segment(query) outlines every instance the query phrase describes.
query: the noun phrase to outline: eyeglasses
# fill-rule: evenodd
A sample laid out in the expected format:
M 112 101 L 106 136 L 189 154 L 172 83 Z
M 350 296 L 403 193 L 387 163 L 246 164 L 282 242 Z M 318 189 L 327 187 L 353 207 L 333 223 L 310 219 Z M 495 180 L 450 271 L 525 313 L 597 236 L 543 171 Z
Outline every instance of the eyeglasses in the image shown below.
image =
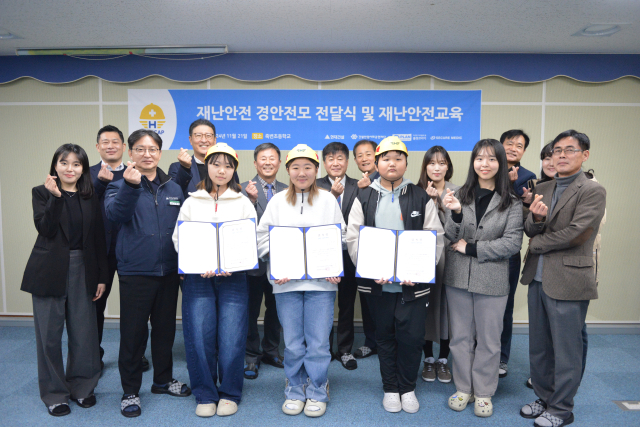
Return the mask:
M 145 148 L 141 147 L 137 147 L 132 149 L 139 155 L 143 155 L 146 151 L 147 152 L 151 155 L 155 155 L 161 150 L 155 147 Z
M 576 153 L 584 150 L 580 149 L 576 149 L 572 147 L 569 147 L 565 148 L 554 148 L 552 151 L 553 155 L 559 156 L 564 152 L 567 156 L 571 156 Z
M 206 133 L 204 134 L 200 133 L 197 133 L 193 134 L 194 139 L 199 140 L 203 139 L 203 137 L 207 140 L 213 140 L 214 138 L 214 134 L 210 133 Z

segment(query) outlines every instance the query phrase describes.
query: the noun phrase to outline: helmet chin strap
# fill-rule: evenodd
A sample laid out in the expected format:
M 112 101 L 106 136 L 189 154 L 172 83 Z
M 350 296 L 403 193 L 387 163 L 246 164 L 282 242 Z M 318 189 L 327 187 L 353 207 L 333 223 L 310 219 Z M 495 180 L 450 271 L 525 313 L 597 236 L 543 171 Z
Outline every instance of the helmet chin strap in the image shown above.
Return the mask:
M 383 178 L 387 181 L 391 183 L 392 202 L 393 204 L 394 200 L 394 195 L 393 190 L 394 192 L 394 186 L 395 182 L 396 182 L 403 179 L 403 177 L 401 177 L 397 179 L 392 181 L 386 178 Z
M 303 212 L 304 196 L 304 189 L 301 189 L 302 196 L 301 207 L 301 215 Z

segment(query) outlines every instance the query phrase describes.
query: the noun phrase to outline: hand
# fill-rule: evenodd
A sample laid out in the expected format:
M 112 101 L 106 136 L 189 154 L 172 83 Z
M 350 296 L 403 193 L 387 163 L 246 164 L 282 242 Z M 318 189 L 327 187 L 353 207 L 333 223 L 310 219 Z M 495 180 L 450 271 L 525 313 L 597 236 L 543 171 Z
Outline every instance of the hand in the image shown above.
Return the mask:
M 454 192 L 450 189 L 446 189 L 447 193 L 443 199 L 443 203 L 446 208 L 451 210 L 457 213 L 461 213 L 461 205 L 458 199 L 454 196 Z
M 245 190 L 249 199 L 253 204 L 257 203 L 258 195 L 258 190 L 255 184 L 255 182 L 251 181 L 249 181 L 247 185 Z
M 179 162 L 181 166 L 187 169 L 190 169 L 191 167 L 192 158 L 187 149 L 181 148 L 178 157 L 177 157 Z
M 106 289 L 106 284 L 102 283 L 99 283 L 97 289 L 96 294 L 94 298 L 92 298 L 92 301 L 95 301 L 101 298 L 104 293 Z
M 540 222 L 546 217 L 548 212 L 548 208 L 541 200 L 543 197 L 543 195 L 535 195 L 535 199 L 531 204 L 529 210 L 533 214 L 533 218 L 536 222 Z
M 56 181 L 57 177 L 54 177 L 50 175 L 47 175 L 47 177 L 45 181 L 45 187 L 53 196 L 57 197 L 61 197 L 62 195 L 57 185 Z
M 383 285 L 392 283 L 392 282 L 387 280 L 383 278 L 379 280 L 374 280 L 376 284 Z
M 111 182 L 113 178 L 113 173 L 107 169 L 107 165 L 103 163 L 97 177 L 102 181 L 107 182 Z
M 331 192 L 337 199 L 343 193 L 344 189 L 344 187 L 336 177 L 336 179 L 331 188 Z
M 466 247 L 467 243 L 464 239 L 460 239 L 459 241 L 453 243 L 451 246 L 452 249 L 461 253 L 464 254 L 466 253 Z
M 409 280 L 405 280 L 400 283 L 401 285 L 410 286 L 414 286 L 415 284 Z
M 222 271 L 221 273 L 216 274 L 216 276 L 229 277 L 233 274 L 230 272 L 226 272 Z
M 290 280 L 287 278 L 282 278 L 284 279 L 276 280 L 273 282 L 277 284 L 278 285 L 282 285 L 288 282 Z
M 434 201 L 435 202 L 439 196 L 438 191 L 433 185 L 433 183 L 432 181 L 428 181 L 428 186 L 426 189 L 427 194 L 431 197 Z
M 210 270 L 201 275 L 202 278 L 211 278 L 216 276 L 216 273 L 214 271 Z
M 326 278 L 327 281 L 335 285 L 336 285 L 341 281 L 341 277 L 329 277 L 331 278 Z
M 123 178 L 128 182 L 132 184 L 136 185 L 140 184 L 141 180 L 141 173 L 137 170 L 135 168 L 136 163 L 128 161 L 127 163 L 127 167 L 123 175 Z
M 371 183 L 368 172 L 364 172 L 363 174 L 363 178 L 360 180 L 359 180 L 357 184 L 359 188 L 364 188 L 368 187 Z
M 515 182 L 518 178 L 518 173 L 519 167 L 514 167 L 509 171 L 508 175 L 511 182 Z
M 531 190 L 525 187 L 523 187 L 523 195 L 521 196 L 524 204 L 531 204 L 533 197 Z

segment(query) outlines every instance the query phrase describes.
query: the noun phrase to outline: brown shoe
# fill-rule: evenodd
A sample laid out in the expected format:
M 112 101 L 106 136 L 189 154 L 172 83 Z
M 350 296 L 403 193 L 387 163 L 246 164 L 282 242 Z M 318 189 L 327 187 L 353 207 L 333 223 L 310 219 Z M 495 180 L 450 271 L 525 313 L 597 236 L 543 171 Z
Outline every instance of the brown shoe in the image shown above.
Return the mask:
M 435 364 L 435 368 L 437 375 L 438 380 L 443 383 L 447 383 L 451 382 L 452 378 L 452 376 L 449 368 L 447 364 L 437 361 Z
M 435 381 L 436 377 L 436 368 L 435 363 L 431 363 L 426 361 L 424 363 L 424 367 L 421 375 L 423 380 L 427 382 L 431 382 Z

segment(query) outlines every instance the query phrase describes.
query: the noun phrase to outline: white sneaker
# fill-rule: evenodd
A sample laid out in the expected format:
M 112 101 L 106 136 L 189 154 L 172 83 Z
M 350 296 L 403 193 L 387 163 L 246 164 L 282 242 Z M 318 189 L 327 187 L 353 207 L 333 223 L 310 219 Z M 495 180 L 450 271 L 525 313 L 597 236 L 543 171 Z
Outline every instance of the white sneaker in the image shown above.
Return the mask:
M 282 407 L 283 412 L 288 415 L 298 415 L 303 411 L 304 407 L 304 402 L 300 400 L 290 399 L 286 399 Z
M 214 403 L 210 403 L 208 404 L 198 404 L 195 412 L 197 416 L 202 417 L 211 417 L 216 414 L 216 404 Z
M 403 408 L 400 397 L 399 393 L 388 393 L 384 392 L 383 406 L 386 411 L 394 413 L 396 412 L 400 412 Z
M 225 399 L 220 399 L 218 404 L 217 413 L 218 416 L 227 416 L 235 414 L 239 408 L 235 402 Z
M 401 406 L 404 411 L 408 413 L 414 413 L 418 412 L 420 406 L 414 391 L 409 392 L 405 393 L 401 396 Z
M 304 412 L 306 416 L 311 417 L 318 417 L 323 416 L 326 411 L 327 402 L 320 402 L 316 400 L 311 399 L 307 399 L 306 404 L 304 408 Z

